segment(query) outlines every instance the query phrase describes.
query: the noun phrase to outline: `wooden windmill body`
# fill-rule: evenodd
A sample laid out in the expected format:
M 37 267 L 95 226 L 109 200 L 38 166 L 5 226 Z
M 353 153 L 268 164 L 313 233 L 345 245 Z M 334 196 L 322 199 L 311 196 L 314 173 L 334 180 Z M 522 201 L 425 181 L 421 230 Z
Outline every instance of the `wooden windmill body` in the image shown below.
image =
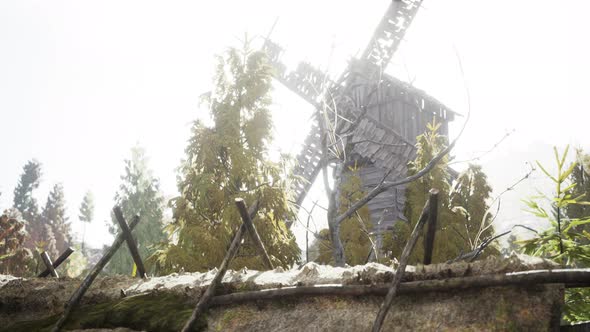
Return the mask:
M 317 109 L 310 131 L 299 155 L 294 174 L 306 180 L 294 185 L 293 189 L 296 194 L 296 204 L 301 205 L 322 167 L 322 135 L 330 124 L 333 132 L 337 134 L 342 153 L 347 153 L 346 158 L 333 158 L 332 165 L 346 169 L 345 163 L 353 162 L 361 166 L 359 172 L 364 189 L 368 191 L 378 185 L 387 174 L 386 181 L 393 181 L 407 176 L 407 163 L 415 157 L 415 138 L 424 132 L 426 124 L 434 120 L 441 124 L 440 131 L 441 135 L 448 135 L 448 123 L 454 119 L 455 113 L 437 100 L 410 85 L 384 73 L 385 68 L 398 47 L 421 4 L 422 0 L 392 0 L 371 41 L 360 58 L 352 60 L 348 67 L 338 80 L 333 81 L 326 74 L 303 62 L 293 71 L 287 73 L 281 61 L 282 49 L 267 38 L 264 47 L 275 70 L 275 78 Z M 403 212 L 405 203 L 405 187 L 394 187 L 376 197 L 368 203 L 371 220 L 378 234 L 398 221 L 406 219 Z M 344 119 L 337 124 L 325 122 L 339 118 Z

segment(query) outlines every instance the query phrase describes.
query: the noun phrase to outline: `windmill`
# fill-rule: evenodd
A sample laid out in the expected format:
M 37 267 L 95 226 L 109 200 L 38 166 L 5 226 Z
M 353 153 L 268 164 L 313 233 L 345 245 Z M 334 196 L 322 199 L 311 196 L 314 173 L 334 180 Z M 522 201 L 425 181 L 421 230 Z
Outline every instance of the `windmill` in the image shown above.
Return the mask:
M 331 162 L 342 169 L 346 169 L 346 163 L 354 163 L 361 166 L 359 172 L 364 189 L 371 190 L 384 179 L 393 181 L 407 176 L 407 163 L 415 157 L 415 138 L 424 132 L 426 125 L 434 119 L 441 124 L 440 133 L 448 136 L 448 123 L 454 119 L 455 113 L 443 104 L 424 92 L 385 73 L 384 71 L 404 37 L 421 4 L 422 0 L 393 0 L 379 23 L 369 44 L 360 58 L 351 60 L 349 65 L 337 80 L 332 80 L 326 74 L 306 63 L 300 63 L 294 71 L 288 72 L 281 60 L 283 48 L 266 38 L 264 48 L 275 71 L 274 78 L 317 109 L 313 119 L 311 129 L 297 158 L 298 163 L 293 173 L 305 180 L 293 185 L 296 205 L 301 205 L 322 167 L 322 133 L 330 131 L 332 139 L 331 146 L 333 157 Z M 394 187 L 376 197 L 367 204 L 374 230 L 378 234 L 399 220 L 404 220 L 405 187 Z

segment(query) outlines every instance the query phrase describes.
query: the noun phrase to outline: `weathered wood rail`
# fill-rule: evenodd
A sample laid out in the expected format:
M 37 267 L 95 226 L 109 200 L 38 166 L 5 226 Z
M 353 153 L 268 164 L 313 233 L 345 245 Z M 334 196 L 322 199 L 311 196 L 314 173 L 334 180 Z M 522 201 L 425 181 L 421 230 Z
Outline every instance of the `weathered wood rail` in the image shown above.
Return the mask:
M 90 271 L 77 290 L 72 295 L 69 300 L 65 305 L 65 309 L 61 317 L 53 327 L 52 332 L 58 332 L 64 327 L 73 309 L 77 306 L 88 289 L 96 278 L 113 256 L 127 238 L 127 234 L 122 230 L 116 237 L 108 251 L 104 254 L 94 267 Z M 132 221 L 128 226 L 130 231 L 136 227 L 140 220 L 139 215 L 136 215 Z
M 480 288 L 510 286 L 529 286 L 541 284 L 564 284 L 566 288 L 571 287 L 579 287 L 581 282 L 590 285 L 590 269 L 560 269 L 556 270 L 541 270 L 463 277 L 458 277 L 435 280 L 427 280 L 403 282 L 399 284 L 398 294 L 416 294 L 432 292 L 463 290 L 474 288 Z M 213 297 L 210 302 L 210 306 L 218 306 L 265 300 L 269 301 L 277 299 L 283 299 L 289 297 L 314 296 L 384 296 L 390 291 L 390 285 L 380 284 L 376 285 L 329 285 L 289 287 L 232 293 Z

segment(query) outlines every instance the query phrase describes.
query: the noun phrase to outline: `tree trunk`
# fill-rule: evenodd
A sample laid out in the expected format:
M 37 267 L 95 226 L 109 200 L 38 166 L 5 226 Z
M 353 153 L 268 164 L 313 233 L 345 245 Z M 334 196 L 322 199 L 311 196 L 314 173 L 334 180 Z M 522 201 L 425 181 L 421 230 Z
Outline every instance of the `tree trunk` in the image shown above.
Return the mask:
M 328 223 L 333 250 L 334 266 L 344 267 L 346 261 L 343 243 L 340 238 L 340 223 L 336 219 L 340 200 L 339 200 L 342 171 L 342 165 L 337 165 L 334 169 L 333 177 L 334 179 L 334 187 L 329 194 L 329 203 L 327 215 L 328 219 Z

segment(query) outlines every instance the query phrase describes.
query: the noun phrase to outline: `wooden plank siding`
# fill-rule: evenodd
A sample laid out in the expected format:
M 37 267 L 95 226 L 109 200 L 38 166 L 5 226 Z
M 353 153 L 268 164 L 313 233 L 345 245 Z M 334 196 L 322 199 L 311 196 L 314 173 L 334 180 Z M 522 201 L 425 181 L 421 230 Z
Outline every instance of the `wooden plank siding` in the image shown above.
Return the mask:
M 368 108 L 365 117 L 360 123 L 349 142 L 354 158 L 360 161 L 361 168 L 359 172 L 363 185 L 363 189 L 368 192 L 378 184 L 389 169 L 393 170 L 386 181 L 393 181 L 398 180 L 407 176 L 407 163 L 415 157 L 415 147 L 416 137 L 424 132 L 428 123 L 432 122 L 434 118 L 441 124 L 440 134 L 448 135 L 448 121 L 452 120 L 454 114 L 439 102 L 419 90 L 388 75 L 384 75 L 377 91 L 373 93 L 373 97 L 369 102 L 367 96 L 375 86 L 370 84 L 370 79 L 363 75 L 365 64 L 359 64 L 357 68 L 353 63 L 348 85 L 362 86 L 355 90 L 354 98 L 358 105 L 363 105 Z M 395 222 L 407 220 L 403 213 L 405 202 L 405 187 L 397 187 L 389 190 L 379 195 L 367 204 L 369 209 L 371 219 L 375 231 L 381 231 L 393 226 Z M 376 226 L 383 215 L 383 219 L 379 227 Z M 356 67 L 360 72 L 354 72 Z

